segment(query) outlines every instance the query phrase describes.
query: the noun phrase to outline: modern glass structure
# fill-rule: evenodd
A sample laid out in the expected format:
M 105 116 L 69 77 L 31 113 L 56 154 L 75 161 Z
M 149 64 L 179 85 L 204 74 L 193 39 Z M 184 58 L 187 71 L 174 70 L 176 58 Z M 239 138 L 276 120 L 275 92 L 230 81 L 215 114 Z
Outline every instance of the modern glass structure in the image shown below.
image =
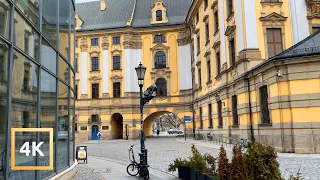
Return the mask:
M 68 168 L 74 163 L 74 128 L 75 101 L 74 96 L 75 92 L 74 87 L 74 63 L 75 11 L 74 0 L 0 0 L 0 171 L 0 179 L 28 180 L 35 179 L 47 179 Z M 53 128 L 53 164 L 54 170 L 50 171 L 13 171 L 10 164 L 13 160 L 11 152 L 11 128 Z M 14 162 L 16 166 L 45 166 L 49 164 L 49 150 L 43 150 L 44 156 L 26 156 L 20 153 L 18 148 L 27 141 L 31 141 L 44 142 L 41 148 L 48 149 L 49 143 L 49 137 L 48 133 L 38 133 L 18 132 L 14 134 L 16 139 L 15 144 L 16 149 Z

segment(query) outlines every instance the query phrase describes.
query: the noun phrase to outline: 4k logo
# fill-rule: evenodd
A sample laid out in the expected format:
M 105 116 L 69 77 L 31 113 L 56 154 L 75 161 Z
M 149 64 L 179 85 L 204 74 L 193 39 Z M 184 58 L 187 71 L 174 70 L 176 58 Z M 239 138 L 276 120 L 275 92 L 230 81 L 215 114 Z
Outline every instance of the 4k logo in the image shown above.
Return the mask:
M 32 156 L 36 156 L 36 151 L 40 156 L 44 156 L 43 152 L 40 149 L 41 145 L 45 142 L 41 142 L 37 145 L 36 146 L 36 142 L 32 142 Z M 29 142 L 25 142 L 21 148 L 20 151 L 21 154 L 25 153 L 27 157 L 28 156 L 30 155 L 29 143 L 30 144 Z
M 11 131 L 11 159 L 12 157 L 11 164 L 11 169 L 14 170 L 53 170 L 53 128 L 12 128 Z M 48 133 L 49 135 L 49 166 L 18 166 L 15 164 L 16 144 L 15 146 L 16 140 L 15 138 L 16 132 L 35 132 Z M 37 156 L 37 155 L 41 156 L 45 156 L 41 149 L 40 149 L 44 142 L 39 142 L 38 144 L 35 142 L 24 142 L 19 151 L 20 154 L 25 154 L 25 156 Z

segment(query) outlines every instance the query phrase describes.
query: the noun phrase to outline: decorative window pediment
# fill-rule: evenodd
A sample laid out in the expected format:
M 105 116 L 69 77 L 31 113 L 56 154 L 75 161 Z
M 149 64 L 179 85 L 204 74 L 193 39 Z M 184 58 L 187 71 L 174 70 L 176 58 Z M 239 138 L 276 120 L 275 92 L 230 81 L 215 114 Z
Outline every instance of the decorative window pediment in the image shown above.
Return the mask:
M 263 17 L 260 17 L 260 20 L 263 21 L 284 21 L 288 18 L 286 17 L 281 15 L 275 12 L 272 13 Z
M 229 39 L 232 39 L 234 37 L 236 26 L 234 25 L 229 26 L 227 27 L 225 32 L 225 36 L 228 36 Z
M 156 0 L 156 1 L 151 8 L 152 14 L 151 24 L 155 24 L 168 23 L 168 21 L 166 9 L 166 4 L 160 0 Z
M 149 50 L 153 51 L 166 50 L 170 49 L 168 48 L 170 47 L 163 45 L 165 44 L 158 44 L 156 45 L 152 48 Z

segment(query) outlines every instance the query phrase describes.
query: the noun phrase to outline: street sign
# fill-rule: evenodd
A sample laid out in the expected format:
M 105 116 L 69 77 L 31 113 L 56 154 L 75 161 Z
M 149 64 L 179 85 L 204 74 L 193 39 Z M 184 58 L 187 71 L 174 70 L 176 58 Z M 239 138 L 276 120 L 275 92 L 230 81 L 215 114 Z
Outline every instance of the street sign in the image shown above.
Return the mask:
M 77 160 L 82 160 L 87 163 L 87 147 L 85 146 L 78 146 L 76 149 Z
M 184 116 L 184 121 L 187 122 L 191 122 L 191 117 L 189 116 Z

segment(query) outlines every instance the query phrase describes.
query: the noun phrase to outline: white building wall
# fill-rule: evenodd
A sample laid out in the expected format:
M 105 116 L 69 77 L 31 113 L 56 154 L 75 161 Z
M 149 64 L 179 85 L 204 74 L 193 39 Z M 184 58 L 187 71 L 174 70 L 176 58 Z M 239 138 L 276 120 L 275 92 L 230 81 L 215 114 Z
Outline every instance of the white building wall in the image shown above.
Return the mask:
M 221 44 L 220 42 L 221 47 L 220 49 L 221 53 L 220 51 L 221 59 L 221 65 L 225 63 L 226 63 L 226 44 L 225 40 L 226 38 L 224 34 L 225 30 L 225 25 L 224 23 L 226 18 L 225 17 L 224 6 L 225 0 L 220 0 L 219 5 L 220 6 L 219 9 L 219 18 L 220 16 L 219 22 L 220 22 L 219 24 L 220 28 L 219 26 L 220 32 L 220 40 Z
M 139 92 L 139 89 L 137 77 L 135 69 L 135 67 L 137 67 L 142 60 L 142 50 L 140 49 L 125 49 L 124 52 L 124 63 L 125 78 L 124 76 L 125 82 L 125 92 Z
M 192 88 L 192 81 L 191 62 L 191 55 L 190 48 L 191 50 L 190 44 L 186 44 L 188 45 L 180 46 L 179 47 L 179 62 L 180 84 L 180 90 L 188 90 Z
M 246 48 L 258 48 L 258 40 L 257 27 L 256 18 L 257 16 L 255 7 L 255 3 L 261 3 L 259 2 L 261 1 L 257 2 L 257 0 L 245 0 L 243 1 L 244 3 L 245 24 L 246 32 Z
M 102 53 L 102 65 L 103 81 L 103 93 L 107 93 L 109 92 L 108 90 L 109 80 L 108 75 L 109 69 L 108 67 L 109 63 L 108 56 L 109 58 L 108 54 L 108 50 L 103 50 Z
M 243 25 L 243 15 L 242 4 L 242 0 L 236 0 L 236 24 L 237 28 L 236 26 L 237 36 L 237 44 L 238 50 L 239 52 L 244 49 L 244 42 Z
M 85 94 L 89 93 L 87 91 L 87 85 L 88 81 L 87 74 L 87 52 L 81 52 L 81 70 L 80 72 L 81 76 L 80 74 L 81 80 L 80 78 L 81 84 L 81 94 Z
M 306 9 L 306 1 L 300 0 L 289 0 L 290 12 L 292 32 L 292 36 L 293 44 L 295 44 L 299 42 L 305 38 L 309 35 L 309 31 L 308 24 Z

